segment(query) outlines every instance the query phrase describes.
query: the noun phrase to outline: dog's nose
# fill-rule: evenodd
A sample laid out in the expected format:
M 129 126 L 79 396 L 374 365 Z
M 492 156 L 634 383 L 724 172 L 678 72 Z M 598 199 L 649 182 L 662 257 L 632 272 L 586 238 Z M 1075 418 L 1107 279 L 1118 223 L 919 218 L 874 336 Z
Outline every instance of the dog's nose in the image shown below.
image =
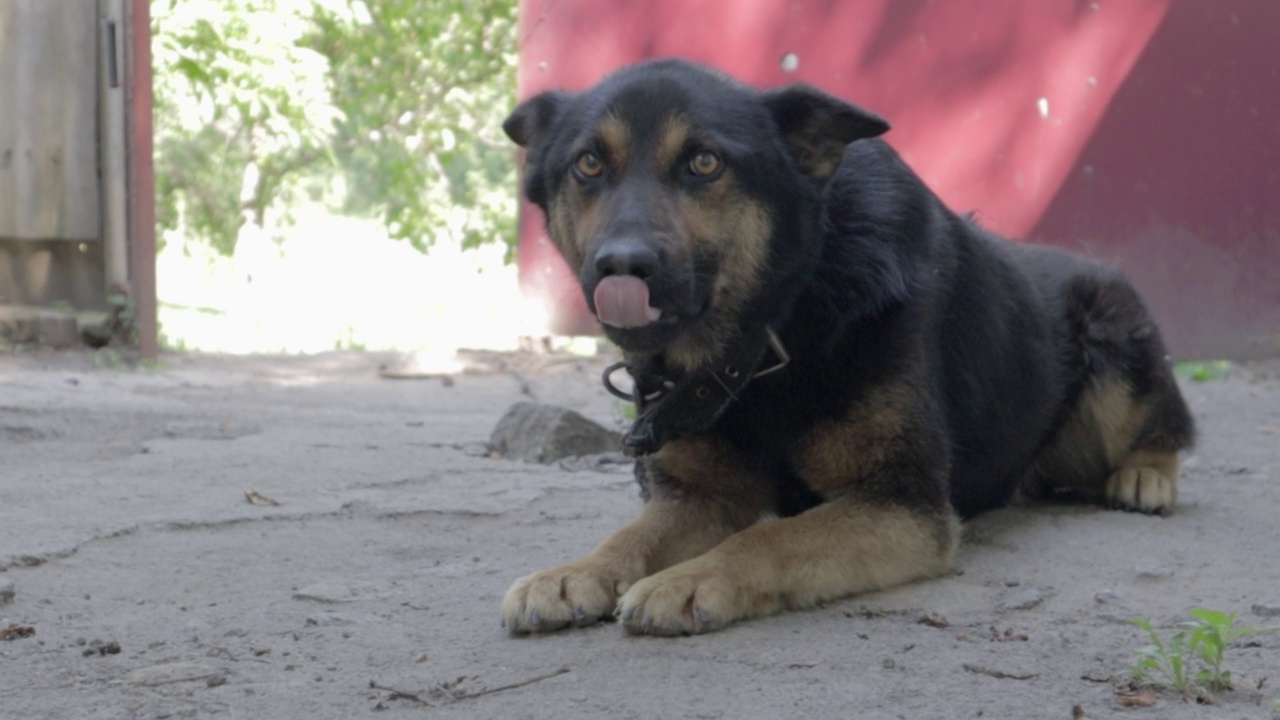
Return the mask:
M 657 274 L 660 260 L 658 253 L 652 246 L 634 238 L 624 237 L 606 242 L 597 253 L 595 259 L 596 270 L 603 277 L 615 275 L 629 275 L 645 279 Z

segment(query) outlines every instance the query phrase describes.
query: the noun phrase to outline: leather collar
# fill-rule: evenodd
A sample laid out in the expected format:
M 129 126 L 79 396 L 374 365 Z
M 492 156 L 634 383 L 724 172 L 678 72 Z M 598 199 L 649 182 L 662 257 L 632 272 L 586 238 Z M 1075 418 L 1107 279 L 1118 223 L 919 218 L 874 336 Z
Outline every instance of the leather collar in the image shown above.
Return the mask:
M 605 388 L 614 395 L 635 404 L 637 416 L 631 428 L 623 437 L 623 450 L 632 457 L 652 454 L 671 441 L 709 428 L 738 397 L 751 380 L 782 370 L 790 361 L 789 355 L 772 328 L 765 327 L 763 331 L 740 336 L 728 349 L 720 361 L 709 365 L 707 369 L 676 378 L 664 373 L 657 360 L 636 363 L 623 361 L 612 364 L 604 372 L 602 379 Z M 635 381 L 632 394 L 623 393 L 612 382 L 611 377 L 619 368 L 625 368 Z

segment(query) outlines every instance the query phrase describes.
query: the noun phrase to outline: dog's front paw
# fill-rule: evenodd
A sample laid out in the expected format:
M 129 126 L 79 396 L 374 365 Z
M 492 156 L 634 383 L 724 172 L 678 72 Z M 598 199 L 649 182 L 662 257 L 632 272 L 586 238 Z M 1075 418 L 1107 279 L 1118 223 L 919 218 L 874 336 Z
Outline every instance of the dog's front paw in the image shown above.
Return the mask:
M 610 571 L 606 564 L 589 558 L 584 558 L 567 564 L 520 578 L 509 588 L 502 605 L 503 626 L 516 634 L 553 631 L 572 626 L 585 627 L 612 616 L 618 596 L 628 588 L 620 573 Z
M 1155 514 L 1164 514 L 1172 510 L 1177 498 L 1177 480 L 1154 467 L 1146 466 L 1124 467 L 1111 475 L 1106 485 L 1105 494 L 1107 500 L 1113 507 Z
M 701 558 L 675 566 L 639 581 L 618 602 L 619 619 L 629 633 L 668 636 L 695 634 L 716 630 L 744 615 L 734 600 L 742 594 L 733 579 L 722 567 Z

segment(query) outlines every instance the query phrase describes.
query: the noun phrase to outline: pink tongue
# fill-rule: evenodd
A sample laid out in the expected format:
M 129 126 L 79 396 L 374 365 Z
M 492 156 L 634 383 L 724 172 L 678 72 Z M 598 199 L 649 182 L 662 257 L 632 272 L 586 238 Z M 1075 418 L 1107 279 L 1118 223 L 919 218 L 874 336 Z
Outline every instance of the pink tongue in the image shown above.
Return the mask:
M 649 290 L 644 280 L 634 276 L 608 276 L 599 282 L 594 292 L 594 301 L 598 318 L 604 324 L 624 328 L 645 326 L 657 320 L 661 315 L 661 310 L 649 306 Z

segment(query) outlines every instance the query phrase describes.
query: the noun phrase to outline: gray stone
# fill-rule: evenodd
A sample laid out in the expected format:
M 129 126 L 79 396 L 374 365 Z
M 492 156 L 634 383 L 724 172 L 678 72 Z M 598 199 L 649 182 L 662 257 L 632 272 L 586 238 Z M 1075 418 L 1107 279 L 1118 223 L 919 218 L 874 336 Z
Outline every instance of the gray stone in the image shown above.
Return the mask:
M 137 669 L 126 674 L 125 681 L 130 684 L 150 687 L 186 681 L 205 680 L 222 675 L 219 670 L 210 666 L 197 663 L 178 662 Z
M 0 581 L 0 606 L 13 602 L 16 594 L 15 584 L 9 580 Z
M 1104 588 L 1095 593 L 1094 599 L 1096 603 L 1107 605 L 1123 605 L 1125 604 L 1122 598 L 1110 588 Z
M 316 602 L 326 604 L 336 604 L 379 599 L 387 597 L 388 593 L 385 589 L 369 583 L 355 582 L 333 582 L 321 581 L 296 590 L 293 594 L 293 599 L 298 600 Z
M 1137 579 L 1163 579 L 1172 577 L 1174 573 L 1173 569 L 1165 566 L 1155 566 L 1139 565 L 1132 568 Z
M 490 439 L 490 450 L 505 457 L 546 464 L 554 463 L 564 458 L 615 452 L 621 449 L 620 435 L 569 409 L 553 405 L 527 402 L 518 402 L 513 405 L 495 426 Z
M 1253 604 L 1251 610 L 1254 615 L 1262 617 L 1280 617 L 1280 601 L 1272 601 L 1268 602 L 1262 602 Z
M 1023 610 L 1032 608 L 1042 603 L 1046 596 L 1042 590 L 1033 587 L 1020 590 L 1008 595 L 995 606 L 996 612 L 1005 612 L 1015 610 Z

